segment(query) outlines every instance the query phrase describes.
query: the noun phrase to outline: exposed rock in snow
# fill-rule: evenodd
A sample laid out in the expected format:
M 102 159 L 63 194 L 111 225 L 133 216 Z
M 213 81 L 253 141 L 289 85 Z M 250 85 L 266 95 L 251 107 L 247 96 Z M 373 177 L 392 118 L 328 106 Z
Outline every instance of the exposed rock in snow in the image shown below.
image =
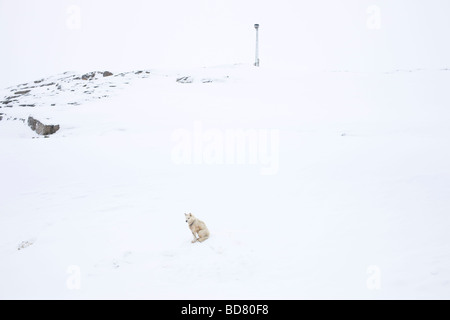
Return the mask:
M 147 78 L 151 72 L 143 70 L 136 72 L 125 72 L 120 74 L 121 77 L 125 77 L 125 79 L 119 78 L 109 71 L 95 71 L 79 75 L 72 72 L 65 72 L 61 74 L 8 88 L 6 89 L 7 94 L 2 100 L 0 97 L 0 108 L 5 107 L 11 108 L 16 106 L 25 107 L 57 106 L 66 105 L 78 105 L 88 101 L 107 97 L 126 86 L 133 79 Z
M 16 91 L 15 94 L 18 95 L 23 95 L 28 93 L 32 90 L 24 90 L 22 91 Z
M 95 101 L 117 95 L 135 81 L 153 77 L 160 77 L 165 78 L 170 77 L 180 83 L 191 83 L 196 82 L 201 83 L 222 82 L 229 77 L 222 74 L 217 74 L 217 70 L 204 70 L 199 74 L 195 72 L 195 76 L 187 76 L 181 78 L 179 74 L 145 70 L 134 70 L 126 72 L 114 73 L 110 71 L 94 71 L 82 74 L 67 72 L 6 88 L 3 92 L 4 96 L 0 100 L 0 108 L 9 108 L 2 117 L 6 120 L 12 120 L 19 117 L 25 125 L 30 115 L 27 110 L 34 107 L 33 116 L 39 119 L 48 119 L 59 124 L 62 128 L 52 125 L 39 124 L 35 118 L 31 117 L 28 122 L 35 132 L 40 135 L 50 135 L 64 127 L 59 118 L 54 118 L 55 113 L 52 108 L 67 107 L 75 107 L 83 105 L 88 102 Z M 11 121 L 7 126 L 14 125 Z
M 193 78 L 189 76 L 184 76 L 186 77 L 177 78 L 176 82 L 181 83 L 193 83 L 194 79 Z
M 28 119 L 28 126 L 39 135 L 50 135 L 55 133 L 60 129 L 60 125 L 45 125 L 38 120 L 37 120 L 30 116 Z
M 203 77 L 198 80 L 191 76 L 183 76 L 185 77 L 180 77 L 176 79 L 176 82 L 181 83 L 186 83 L 190 84 L 196 82 L 204 83 L 223 82 L 230 78 L 228 77 L 230 76 L 214 77 Z

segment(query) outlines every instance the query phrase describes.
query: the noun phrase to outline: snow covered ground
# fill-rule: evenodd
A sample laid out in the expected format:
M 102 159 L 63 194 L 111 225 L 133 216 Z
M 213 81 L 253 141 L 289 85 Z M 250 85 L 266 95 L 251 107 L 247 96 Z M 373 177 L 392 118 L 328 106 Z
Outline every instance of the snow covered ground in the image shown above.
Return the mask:
M 83 80 L 98 100 L 81 90 L 83 81 L 66 78 L 61 95 L 55 88 L 22 98 L 36 107 L 1 107 L 0 128 L 0 299 L 67 299 L 128 298 L 151 299 L 312 299 L 316 298 L 397 299 L 450 299 L 450 148 L 449 71 L 444 68 L 433 70 L 401 70 L 375 73 L 275 70 L 238 65 L 188 70 L 151 70 L 144 76 L 111 77 Z M 191 244 L 191 234 L 184 220 L 184 212 L 192 212 L 208 225 L 212 237 L 204 243 Z M 46 139 L 27 128 L 25 119 L 30 115 L 48 124 L 60 124 L 61 130 Z M 241 139 L 242 146 L 226 144 L 231 138 Z M 72 73 L 48 79 L 55 83 Z M 176 82 L 181 78 L 189 79 L 188 83 Z M 8 88 L 0 96 L 12 94 Z

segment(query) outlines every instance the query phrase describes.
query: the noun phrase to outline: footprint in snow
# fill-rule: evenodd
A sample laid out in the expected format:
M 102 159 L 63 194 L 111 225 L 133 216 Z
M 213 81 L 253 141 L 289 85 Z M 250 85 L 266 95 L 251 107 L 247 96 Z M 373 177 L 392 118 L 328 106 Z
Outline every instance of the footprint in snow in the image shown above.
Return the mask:
M 113 260 L 112 265 L 112 266 L 114 269 L 118 269 L 120 266 L 119 262 L 117 260 Z
M 31 239 L 27 241 L 23 241 L 18 245 L 17 250 L 20 250 L 18 251 L 25 249 L 34 244 L 35 240 L 36 239 Z

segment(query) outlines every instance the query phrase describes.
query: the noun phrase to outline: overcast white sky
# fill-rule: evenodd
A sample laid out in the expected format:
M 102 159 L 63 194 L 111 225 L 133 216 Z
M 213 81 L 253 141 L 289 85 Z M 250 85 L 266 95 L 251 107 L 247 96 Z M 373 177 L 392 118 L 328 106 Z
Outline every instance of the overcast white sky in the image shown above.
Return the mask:
M 298 69 L 375 71 L 402 68 L 433 68 L 450 67 L 450 0 L 281 0 L 273 1 L 257 0 L 52 0 L 0 0 L 0 88 L 69 70 L 83 72 L 98 70 L 125 71 L 142 68 L 206 66 L 234 63 L 252 63 L 254 58 L 255 32 L 253 24 L 260 23 L 260 58 L 262 67 L 289 67 Z M 379 29 L 370 29 L 367 24 L 373 27 L 374 11 L 370 9 L 374 4 L 379 10 Z M 69 10 L 74 5 L 81 10 L 78 20 L 76 12 Z

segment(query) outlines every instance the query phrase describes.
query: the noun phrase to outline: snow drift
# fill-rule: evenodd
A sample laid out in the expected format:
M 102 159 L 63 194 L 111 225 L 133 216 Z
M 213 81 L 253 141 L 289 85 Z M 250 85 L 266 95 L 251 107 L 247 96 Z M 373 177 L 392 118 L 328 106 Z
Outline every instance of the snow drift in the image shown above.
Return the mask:
M 450 298 L 450 260 L 449 211 L 450 171 L 448 89 L 450 72 L 443 70 L 408 70 L 384 73 L 324 72 L 294 72 L 235 65 L 191 70 L 151 70 L 110 75 L 77 80 L 75 73 L 56 76 L 43 81 L 54 85 L 29 89 L 17 102 L 1 105 L 0 138 L 0 299 L 29 298 L 250 299 L 356 298 L 361 299 Z M 192 212 L 208 225 L 212 237 L 201 244 L 190 244 L 191 234 L 184 221 L 183 212 Z M 225 149 L 227 133 L 239 131 L 246 133 L 266 133 L 267 144 L 256 143 L 254 151 L 247 137 L 243 138 L 241 148 Z M 60 125 L 60 130 L 45 140 L 18 120 L 30 117 Z M 277 171 L 261 175 L 261 169 L 264 152 L 278 159 Z M 174 150 L 182 141 L 196 138 L 200 142 L 182 150 L 181 158 L 174 156 Z M 232 149 L 242 161 L 227 162 Z M 269 140 L 271 131 L 278 133 L 278 139 Z M 182 160 L 186 153 L 191 152 L 191 162 Z M 10 88 L 3 93 L 8 98 Z

